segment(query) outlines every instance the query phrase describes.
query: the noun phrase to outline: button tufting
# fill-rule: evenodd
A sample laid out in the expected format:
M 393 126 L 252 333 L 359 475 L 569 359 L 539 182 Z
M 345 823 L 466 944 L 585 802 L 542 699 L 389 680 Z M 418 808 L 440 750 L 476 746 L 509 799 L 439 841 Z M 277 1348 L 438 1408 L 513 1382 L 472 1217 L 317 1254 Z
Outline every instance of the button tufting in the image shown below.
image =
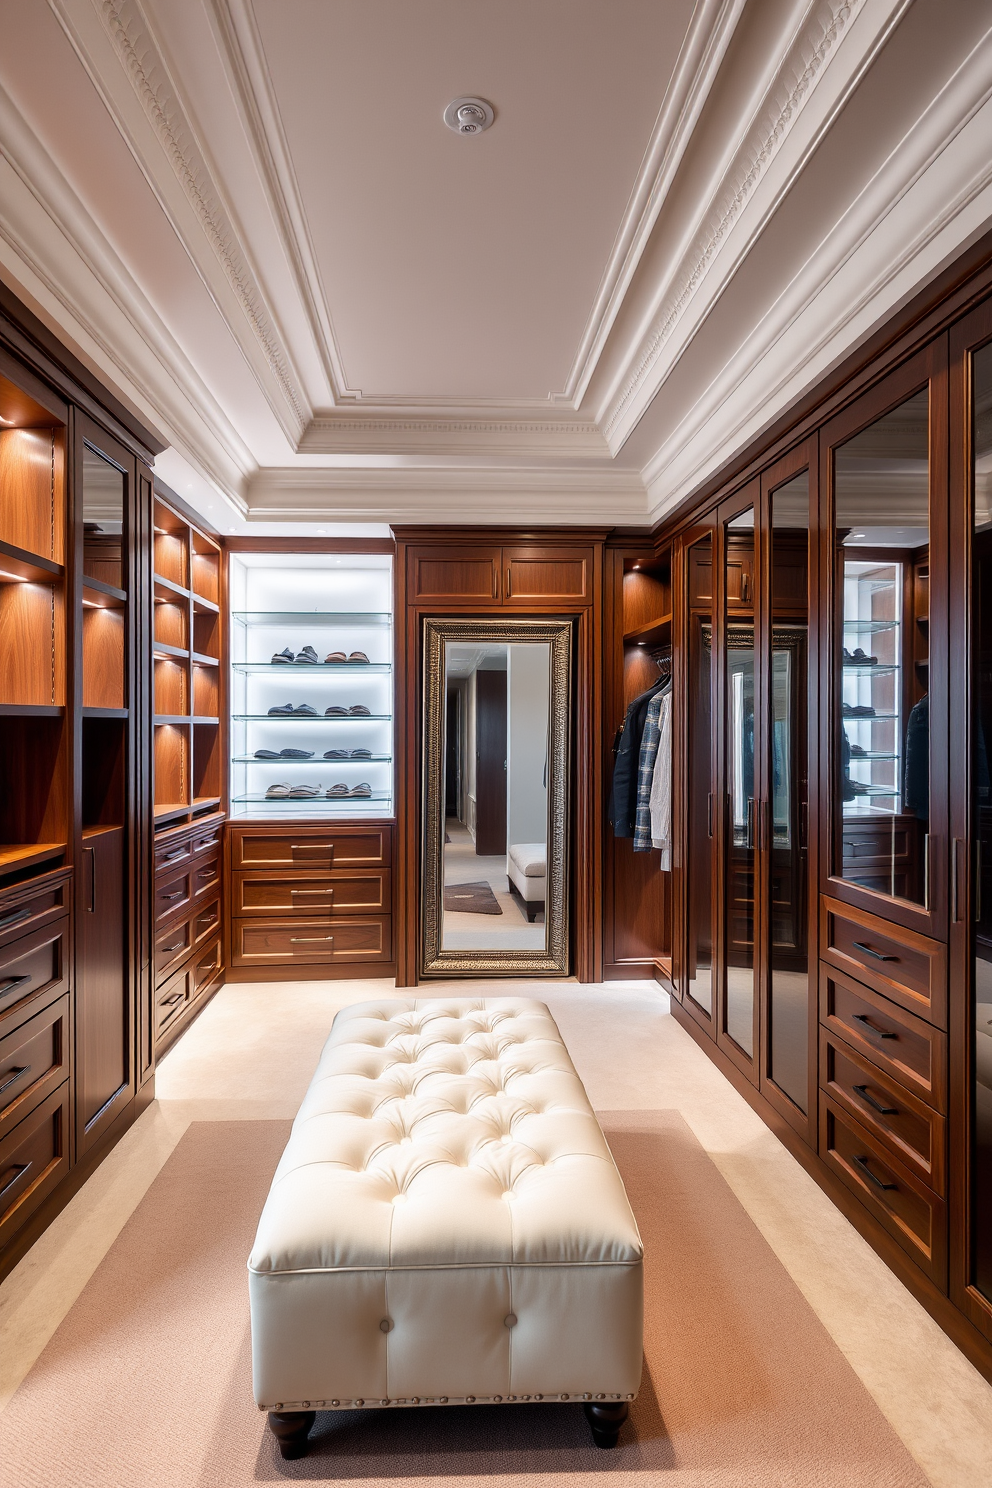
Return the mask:
M 395 1195 L 391 1201 L 393 1205 L 401 1204 L 407 1202 L 407 1195 L 404 1193 L 400 1193 Z
M 509 1329 L 511 1329 L 517 1325 L 517 1316 L 512 1312 L 507 1314 L 504 1320 L 504 1325 Z
M 393 1325 L 392 1320 L 388 1318 L 385 1318 L 380 1321 L 379 1328 L 382 1333 L 386 1334 L 391 1331 Z

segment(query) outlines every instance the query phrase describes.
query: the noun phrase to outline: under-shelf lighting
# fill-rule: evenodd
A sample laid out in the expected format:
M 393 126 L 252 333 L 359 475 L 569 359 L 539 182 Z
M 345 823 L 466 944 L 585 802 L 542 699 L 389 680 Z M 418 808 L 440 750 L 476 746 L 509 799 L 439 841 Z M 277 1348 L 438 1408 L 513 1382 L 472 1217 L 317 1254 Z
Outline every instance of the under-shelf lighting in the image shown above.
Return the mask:
M 5 570 L 0 570 L 0 578 L 9 580 L 13 582 L 26 583 L 31 582 L 22 575 L 12 573 Z

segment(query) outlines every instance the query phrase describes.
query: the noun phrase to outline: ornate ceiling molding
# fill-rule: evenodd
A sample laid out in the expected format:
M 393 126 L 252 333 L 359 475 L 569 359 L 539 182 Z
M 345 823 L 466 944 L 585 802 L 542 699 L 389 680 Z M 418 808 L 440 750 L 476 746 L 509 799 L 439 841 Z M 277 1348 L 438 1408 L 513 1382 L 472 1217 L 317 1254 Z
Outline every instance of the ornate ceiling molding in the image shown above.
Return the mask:
M 360 453 L 501 456 L 530 455 L 609 460 L 609 451 L 599 427 L 589 419 L 559 416 L 546 409 L 543 416 L 530 418 L 503 418 L 468 412 L 446 418 L 433 409 L 394 415 L 323 415 L 315 417 L 308 427 L 299 446 L 300 453 Z

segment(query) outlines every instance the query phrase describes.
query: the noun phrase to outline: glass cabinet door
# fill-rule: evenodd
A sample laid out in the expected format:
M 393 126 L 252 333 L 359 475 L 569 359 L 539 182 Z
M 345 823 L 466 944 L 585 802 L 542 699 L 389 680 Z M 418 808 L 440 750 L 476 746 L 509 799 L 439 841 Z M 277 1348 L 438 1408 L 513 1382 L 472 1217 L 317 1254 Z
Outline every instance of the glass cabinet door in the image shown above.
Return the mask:
M 710 1026 L 713 1012 L 714 936 L 713 915 L 714 823 L 712 673 L 714 601 L 713 537 L 709 532 L 687 549 L 688 630 L 687 641 L 687 798 L 686 809 L 688 844 L 684 888 L 686 909 L 684 979 L 687 1007 Z
M 724 581 L 723 586 L 723 772 L 724 828 L 722 850 L 724 1006 L 721 1033 L 749 1059 L 753 1058 L 755 1014 L 757 856 L 760 827 L 755 751 L 757 655 L 755 622 L 756 558 L 754 507 L 749 507 L 723 522 Z

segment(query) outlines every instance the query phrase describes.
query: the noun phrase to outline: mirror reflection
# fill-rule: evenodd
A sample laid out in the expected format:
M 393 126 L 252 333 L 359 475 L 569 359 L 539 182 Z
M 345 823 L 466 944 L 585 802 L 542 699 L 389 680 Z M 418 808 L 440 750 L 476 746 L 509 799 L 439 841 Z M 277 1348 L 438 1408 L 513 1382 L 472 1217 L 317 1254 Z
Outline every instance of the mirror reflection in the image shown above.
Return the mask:
M 83 571 L 86 576 L 118 589 L 123 588 L 123 571 L 122 550 L 125 492 L 125 477 L 120 469 L 88 445 L 83 446 Z
M 975 353 L 973 364 L 973 461 L 974 503 L 971 578 L 973 612 L 971 786 L 974 851 L 972 898 L 972 1010 L 974 1034 L 974 1055 L 971 1074 L 972 1126 L 971 1138 L 972 1222 L 971 1284 L 992 1301 L 992 783 L 987 742 L 992 738 L 992 344 Z
M 547 641 L 483 643 L 447 641 L 444 647 L 445 722 L 444 745 L 444 813 L 442 950 L 546 950 L 546 927 L 551 646 Z

